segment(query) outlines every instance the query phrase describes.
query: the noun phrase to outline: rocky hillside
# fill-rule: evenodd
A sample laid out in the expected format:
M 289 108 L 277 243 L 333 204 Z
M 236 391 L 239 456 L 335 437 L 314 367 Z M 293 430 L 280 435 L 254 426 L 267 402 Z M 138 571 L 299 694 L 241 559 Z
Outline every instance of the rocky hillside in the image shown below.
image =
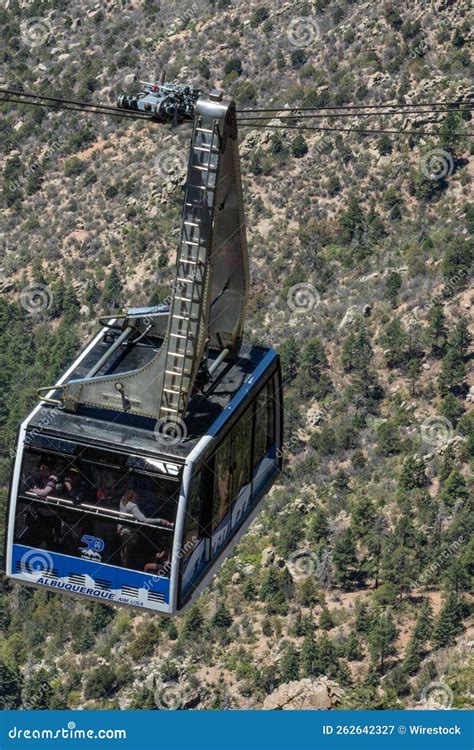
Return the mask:
M 264 509 L 209 590 L 184 618 L 173 621 L 64 600 L 46 592 L 7 588 L 3 601 L 0 653 L 5 707 L 60 708 L 265 708 L 315 706 L 390 708 L 433 705 L 472 706 L 469 689 L 473 558 L 470 496 L 474 422 L 469 386 L 473 206 L 470 113 L 318 119 L 318 127 L 436 132 L 434 136 L 347 133 L 242 127 L 240 137 L 252 287 L 247 338 L 279 347 L 284 369 L 286 411 L 285 468 Z M 470 3 L 465 0 L 374 2 L 195 0 L 160 3 L 153 0 L 76 0 L 7 0 L 0 10 L 3 42 L 1 87 L 108 104 L 166 69 L 167 80 L 224 88 L 243 108 L 457 101 L 466 104 L 473 96 L 469 77 Z M 34 400 L 35 388 L 51 383 L 106 311 L 165 299 L 173 279 L 189 130 L 3 103 L 2 112 L 3 227 L 0 278 L 1 499 L 3 509 L 16 427 Z

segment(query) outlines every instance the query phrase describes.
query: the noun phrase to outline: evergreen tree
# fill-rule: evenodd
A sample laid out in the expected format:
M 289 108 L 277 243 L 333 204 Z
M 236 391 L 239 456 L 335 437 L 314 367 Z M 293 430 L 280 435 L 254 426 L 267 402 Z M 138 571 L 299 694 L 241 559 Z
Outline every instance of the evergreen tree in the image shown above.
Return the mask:
M 329 533 L 329 526 L 327 513 L 325 511 L 320 505 L 317 505 L 312 515 L 309 526 L 310 538 L 318 544 L 322 541 L 327 540 Z
M 321 599 L 321 594 L 314 579 L 312 577 L 308 577 L 301 582 L 298 591 L 298 600 L 303 607 L 311 607 L 315 604 L 319 603 Z
M 337 583 L 344 589 L 350 588 L 351 582 L 358 565 L 358 561 L 357 557 L 356 548 L 351 528 L 349 527 L 338 536 L 334 545 L 333 554 L 333 561 Z
M 0 684 L 1 688 L 0 701 L 0 710 L 11 710 L 18 709 L 21 704 L 21 700 L 22 678 L 21 673 L 17 667 L 13 664 L 7 663 L 1 659 L 0 664 Z
M 283 656 L 281 664 L 281 675 L 283 682 L 288 682 L 299 679 L 300 670 L 299 655 L 294 645 L 290 644 L 286 649 Z
M 371 395 L 371 389 L 377 385 L 377 378 L 376 373 L 373 367 L 374 355 L 369 336 L 364 325 L 360 325 L 357 333 L 350 333 L 343 345 L 341 358 L 344 369 L 349 372 L 353 373 L 352 383 L 356 391 L 362 394 L 367 398 Z
M 348 208 L 342 215 L 340 220 L 341 234 L 342 241 L 346 244 L 354 246 L 361 245 L 364 240 L 364 234 L 366 231 L 366 224 L 363 210 L 358 200 L 353 196 L 349 202 Z
M 448 244 L 443 261 L 443 278 L 445 283 L 444 296 L 450 297 L 467 287 L 472 266 L 473 254 L 472 243 L 468 240 L 460 236 L 451 240 Z
M 320 339 L 316 338 L 311 338 L 304 348 L 301 362 L 302 366 L 314 379 L 319 380 L 321 373 L 321 369 L 327 365 L 327 360 L 323 345 Z
M 420 644 L 426 644 L 431 637 L 433 626 L 433 612 L 430 600 L 427 596 L 423 601 L 423 603 L 419 615 L 416 622 L 412 637 Z
M 447 596 L 439 615 L 435 622 L 432 635 L 432 641 L 438 647 L 444 647 L 454 643 L 456 636 L 460 634 L 463 630 L 462 617 L 462 606 L 458 596 L 455 592 L 450 592 Z
M 394 367 L 398 366 L 404 362 L 407 352 L 408 340 L 399 318 L 395 318 L 386 325 L 380 338 L 380 343 L 385 351 L 385 355 L 388 367 Z
M 439 390 L 442 395 L 446 395 L 450 391 L 456 393 L 462 389 L 466 376 L 466 369 L 463 357 L 455 348 L 449 348 L 442 361 L 441 371 L 438 378 L 438 382 Z
M 123 286 L 116 266 L 113 266 L 110 273 L 105 282 L 102 298 L 102 305 L 106 308 L 114 310 L 121 308 L 122 304 Z
M 283 342 L 280 347 L 279 350 L 283 375 L 285 380 L 291 380 L 296 376 L 298 369 L 300 358 L 300 348 L 294 337 L 290 337 Z
M 229 611 L 226 607 L 224 602 L 222 602 L 217 609 L 212 619 L 212 626 L 222 629 L 227 629 L 232 623 L 232 618 Z
M 439 498 L 440 502 L 443 503 L 446 508 L 451 509 L 458 503 L 464 505 L 469 498 L 469 491 L 464 478 L 458 470 L 453 470 L 449 475 L 444 484 L 444 486 L 440 493 Z
M 464 411 L 464 407 L 462 401 L 452 393 L 447 393 L 442 400 L 439 407 L 439 414 L 449 420 L 455 428 Z
M 80 303 L 77 297 L 72 284 L 68 284 L 64 291 L 63 304 L 64 320 L 69 324 L 73 323 L 79 319 Z
M 324 630 L 329 630 L 334 627 L 334 623 L 333 619 L 329 610 L 325 607 L 322 611 L 320 615 L 319 622 L 319 627 Z
M 423 461 L 416 456 L 411 454 L 406 457 L 404 461 L 399 479 L 399 490 L 412 490 L 418 488 L 422 488 L 426 486 L 428 482 L 425 471 L 425 465 Z
M 354 625 L 356 633 L 363 635 L 368 635 L 371 630 L 373 622 L 373 617 L 369 610 L 368 604 L 357 599 L 355 607 L 355 620 Z
M 384 674 L 387 657 L 395 653 L 394 645 L 397 635 L 397 630 L 391 613 L 389 610 L 378 615 L 369 636 L 369 648 L 373 664 L 379 667 L 382 675 Z
M 363 659 L 363 652 L 361 646 L 360 641 L 355 632 L 351 632 L 349 636 L 345 645 L 345 654 L 346 658 L 350 661 L 359 661 Z
M 409 675 L 413 675 L 417 672 L 423 658 L 422 651 L 422 644 L 412 636 L 407 645 L 403 661 L 403 667 Z
M 26 707 L 31 710 L 48 710 L 50 707 L 50 703 L 53 692 L 48 673 L 45 669 L 39 669 L 36 673 L 32 674 L 25 685 L 23 702 Z
M 306 140 L 302 134 L 298 134 L 291 142 L 291 151 L 294 157 L 298 158 L 302 158 L 304 156 L 308 153 L 308 146 Z
M 382 455 L 387 456 L 395 455 L 399 453 L 401 449 L 401 442 L 397 426 L 392 423 L 387 421 L 380 424 L 377 430 L 377 437 L 378 449 Z
M 244 586 L 243 591 L 244 598 L 248 601 L 254 601 L 257 597 L 257 593 L 256 588 L 254 583 L 251 579 L 246 582 Z
M 464 131 L 462 120 L 459 113 L 452 111 L 447 113 L 440 128 L 440 139 L 441 147 L 450 153 L 455 159 L 461 147 L 459 137 Z
M 402 278 L 398 272 L 392 271 L 387 278 L 385 286 L 386 286 L 386 294 L 393 308 L 397 307 L 398 303 L 398 297 L 402 284 Z
M 471 591 L 472 578 L 469 574 L 469 572 L 464 560 L 459 558 L 454 558 L 447 568 L 444 578 L 445 585 L 447 589 L 452 591 L 456 594 L 460 594 L 461 591 Z
M 302 673 L 304 677 L 317 676 L 321 673 L 318 670 L 318 658 L 319 656 L 317 644 L 312 634 L 305 636 L 303 643 L 300 660 Z
M 444 314 L 443 307 L 440 303 L 436 303 L 431 308 L 428 314 L 428 319 L 427 342 L 431 347 L 432 352 L 434 356 L 439 357 L 443 355 L 446 347 L 447 338 L 446 319 Z
M 198 604 L 194 604 L 185 617 L 183 631 L 184 638 L 189 639 L 199 637 L 203 633 L 204 619 L 202 613 Z
M 454 328 L 452 333 L 449 338 L 448 342 L 449 346 L 453 347 L 461 356 L 465 356 L 468 352 L 472 337 L 471 336 L 466 318 L 461 316 Z

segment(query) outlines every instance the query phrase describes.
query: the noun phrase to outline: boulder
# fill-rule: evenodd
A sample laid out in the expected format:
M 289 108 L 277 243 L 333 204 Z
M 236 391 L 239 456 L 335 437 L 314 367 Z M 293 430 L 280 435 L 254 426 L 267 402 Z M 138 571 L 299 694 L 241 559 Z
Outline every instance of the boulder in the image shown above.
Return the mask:
M 340 329 L 344 328 L 345 326 L 350 325 L 356 320 L 359 314 L 359 310 L 357 306 L 349 306 L 339 326 Z
M 275 558 L 275 554 L 273 548 L 269 547 L 262 551 L 261 562 L 262 567 L 271 567 L 273 563 Z
M 282 684 L 275 691 L 264 699 L 263 710 L 325 710 L 333 708 L 339 701 L 342 696 L 342 691 L 338 684 L 324 677 L 319 677 L 316 681 L 309 678 Z

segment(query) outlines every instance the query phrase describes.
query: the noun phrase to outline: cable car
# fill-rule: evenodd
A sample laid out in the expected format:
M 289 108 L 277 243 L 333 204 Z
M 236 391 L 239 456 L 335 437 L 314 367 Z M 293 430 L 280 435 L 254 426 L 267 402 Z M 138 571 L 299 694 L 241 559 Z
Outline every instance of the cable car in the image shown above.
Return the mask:
M 248 291 L 248 265 L 243 213 L 234 102 L 223 100 L 222 92 L 212 92 L 209 97 L 197 99 L 174 287 L 168 303 L 151 308 L 131 308 L 124 314 L 102 320 L 102 328 L 57 383 L 40 390 L 40 402 L 20 427 L 10 493 L 6 551 L 6 573 L 13 581 L 98 601 L 172 615 L 184 611 L 205 588 L 261 508 L 264 497 L 281 471 L 283 432 L 282 383 L 278 353 L 271 348 L 241 344 Z

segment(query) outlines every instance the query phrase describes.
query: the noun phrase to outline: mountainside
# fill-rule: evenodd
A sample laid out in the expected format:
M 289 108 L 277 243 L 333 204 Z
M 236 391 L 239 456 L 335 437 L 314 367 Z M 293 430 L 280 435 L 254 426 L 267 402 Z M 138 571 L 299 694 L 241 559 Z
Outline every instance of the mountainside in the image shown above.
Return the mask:
M 472 142 L 471 113 L 422 113 L 310 120 L 312 127 L 437 132 L 430 135 L 320 131 L 241 126 L 240 144 L 251 277 L 247 340 L 278 347 L 283 365 L 285 397 L 285 466 L 261 513 L 209 589 L 183 618 L 168 620 L 8 585 L 3 599 L 0 667 L 6 708 L 270 708 L 293 703 L 354 708 L 393 708 L 433 705 L 472 708 L 472 598 L 472 456 L 474 441 L 474 390 L 470 376 L 472 320 Z M 388 2 L 243 2 L 239 0 L 129 1 L 8 0 L 0 10 L 4 46 L 1 87 L 106 104 L 166 71 L 166 80 L 224 89 L 242 109 L 453 102 L 472 103 L 469 45 L 472 40 L 471 3 L 463 0 Z M 0 267 L 0 502 L 2 526 L 17 426 L 35 400 L 36 388 L 52 383 L 107 312 L 165 300 L 173 283 L 190 126 L 176 127 L 2 103 L 3 234 Z

